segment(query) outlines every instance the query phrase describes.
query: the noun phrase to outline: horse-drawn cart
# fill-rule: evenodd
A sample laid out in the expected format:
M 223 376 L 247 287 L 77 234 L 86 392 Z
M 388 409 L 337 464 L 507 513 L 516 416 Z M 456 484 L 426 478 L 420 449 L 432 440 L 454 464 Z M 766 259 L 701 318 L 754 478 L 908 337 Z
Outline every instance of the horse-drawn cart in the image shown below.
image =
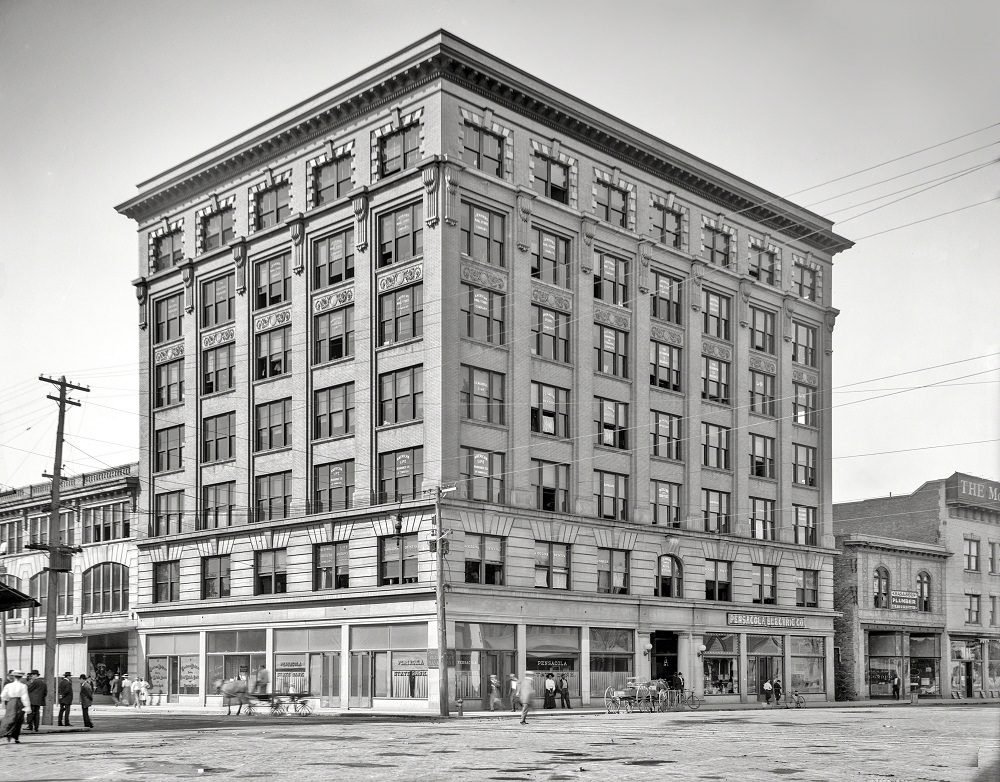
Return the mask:
M 618 713 L 624 709 L 628 714 L 634 711 L 651 712 L 663 709 L 666 702 L 666 692 L 659 689 L 655 682 L 640 683 L 634 678 L 629 678 L 623 690 L 608 686 L 605 692 L 604 702 L 608 713 Z

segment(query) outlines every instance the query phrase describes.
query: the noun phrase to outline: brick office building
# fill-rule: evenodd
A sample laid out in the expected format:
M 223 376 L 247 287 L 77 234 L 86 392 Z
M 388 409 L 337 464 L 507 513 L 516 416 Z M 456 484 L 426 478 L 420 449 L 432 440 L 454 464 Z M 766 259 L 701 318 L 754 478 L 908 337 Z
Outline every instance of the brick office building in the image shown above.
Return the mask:
M 979 697 L 1000 695 L 1000 484 L 956 472 L 949 478 L 929 481 L 910 494 L 834 505 L 834 528 L 837 544 L 844 554 L 835 565 L 835 607 L 843 614 L 836 622 L 837 644 L 842 651 L 838 672 L 843 698 L 891 698 L 890 680 L 897 671 L 903 683 L 901 697 Z
M 268 666 L 274 687 L 307 688 L 329 707 L 437 708 L 434 536 L 437 502 L 448 543 L 445 566 L 450 694 L 477 703 L 490 674 L 566 672 L 574 700 L 589 701 L 629 676 L 684 672 L 691 686 L 723 700 L 754 700 L 764 678 L 781 672 L 818 698 L 832 698 L 832 533 L 830 519 L 831 258 L 848 245 L 822 218 L 661 141 L 441 31 L 254 128 L 148 181 L 118 210 L 139 224 L 138 294 L 143 410 L 140 469 L 151 519 L 140 531 L 139 634 L 151 666 L 167 675 L 172 700 L 212 703 L 213 682 Z

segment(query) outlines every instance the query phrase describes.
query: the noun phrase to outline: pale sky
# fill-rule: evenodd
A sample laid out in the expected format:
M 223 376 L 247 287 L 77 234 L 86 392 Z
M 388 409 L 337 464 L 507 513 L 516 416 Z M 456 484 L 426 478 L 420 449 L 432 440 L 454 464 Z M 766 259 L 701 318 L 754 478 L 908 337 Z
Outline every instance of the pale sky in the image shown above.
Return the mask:
M 925 481 L 960 471 L 1000 481 L 1000 163 L 1000 77 L 1000 2 L 901 0 L 620 2 L 517 0 L 474 2 L 138 0 L 0 1 L 0 488 L 38 483 L 52 469 L 57 411 L 38 375 L 61 376 L 91 388 L 68 413 L 63 464 L 70 475 L 138 459 L 137 306 L 130 280 L 138 276 L 136 226 L 112 208 L 135 194 L 135 185 L 442 28 L 553 85 L 714 164 L 836 221 L 835 230 L 858 244 L 835 258 L 832 302 L 841 311 L 834 334 L 834 501 L 911 492 Z

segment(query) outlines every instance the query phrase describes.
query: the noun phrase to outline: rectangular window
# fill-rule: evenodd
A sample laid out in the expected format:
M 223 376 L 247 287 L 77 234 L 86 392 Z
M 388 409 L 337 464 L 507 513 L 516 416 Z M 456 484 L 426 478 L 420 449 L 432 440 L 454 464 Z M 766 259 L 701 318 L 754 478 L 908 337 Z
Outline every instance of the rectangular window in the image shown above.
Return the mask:
M 651 293 L 651 315 L 656 318 L 680 325 L 682 321 L 682 295 L 683 281 L 673 276 L 653 270 L 652 275 L 653 287 Z
M 705 563 L 705 568 L 706 600 L 715 601 L 731 601 L 731 562 L 708 559 Z
M 532 381 L 531 386 L 531 431 L 536 433 L 552 435 L 563 438 L 568 438 L 570 430 L 569 413 L 569 402 L 570 394 L 568 390 Z
M 753 603 L 757 604 L 772 605 L 776 604 L 777 582 L 777 570 L 776 566 L 757 565 L 753 566 L 753 586 L 754 592 Z
M 731 534 L 731 495 L 727 492 L 706 489 L 702 489 L 702 513 L 704 524 L 704 530 L 711 533 L 726 534 Z
M 816 351 L 817 329 L 797 321 L 793 321 L 793 346 L 792 358 L 794 362 L 811 367 L 816 367 Z
M 795 424 L 813 427 L 817 426 L 817 391 L 812 387 L 795 383 L 793 387 L 793 420 Z
M 716 338 L 729 341 L 731 328 L 731 298 L 705 289 L 702 293 L 703 333 Z
M 182 359 L 155 366 L 155 407 L 159 408 L 183 402 L 184 383 L 183 374 L 184 368 Z
M 291 292 L 290 254 L 286 254 L 256 263 L 254 267 L 255 293 L 254 308 L 258 310 L 289 301 Z
M 466 533 L 464 542 L 465 562 L 465 583 L 493 585 L 504 585 L 504 540 L 500 537 L 480 534 Z
M 728 268 L 730 257 L 731 236 L 728 231 L 705 225 L 703 229 L 704 238 L 703 255 L 710 264 Z
M 379 296 L 379 345 L 383 346 L 421 337 L 423 308 L 422 285 L 416 285 L 395 290 Z
M 232 207 L 221 210 L 203 218 L 202 223 L 204 250 L 207 252 L 227 245 L 234 239 L 234 212 Z
M 322 590 L 350 588 L 349 567 L 349 545 L 347 541 L 340 542 L 317 544 L 314 548 L 314 558 L 313 589 L 317 591 Z
M 182 231 L 177 230 L 157 237 L 154 241 L 155 265 L 156 271 L 161 271 L 183 262 Z
M 336 510 L 344 510 L 352 507 L 355 488 L 355 468 L 354 459 L 316 465 L 313 472 L 313 503 L 312 512 L 317 513 Z
M 775 540 L 775 501 L 770 499 L 750 497 L 750 537 L 760 540 Z
M 202 557 L 202 578 L 201 599 L 216 599 L 230 596 L 230 581 L 231 559 L 229 555 Z
M 627 191 L 603 182 L 595 182 L 597 208 L 596 213 L 598 218 L 624 228 L 628 227 L 628 195 Z
M 218 347 L 207 349 L 203 352 L 203 391 L 205 395 L 222 392 L 232 389 L 234 385 L 235 359 L 235 346 L 233 342 Z
M 379 375 L 379 414 L 378 425 L 394 424 L 421 419 L 423 415 L 422 405 L 423 393 L 422 366 L 415 366 Z
M 460 450 L 460 478 L 466 486 L 468 499 L 481 501 L 501 503 L 505 502 L 505 478 L 504 454 L 480 449 L 462 446 Z
M 768 437 L 751 433 L 749 437 L 750 443 L 750 476 L 760 478 L 775 478 L 775 438 Z
M 794 518 L 794 530 L 795 544 L 817 546 L 816 512 L 816 508 L 796 505 L 793 506 Z
M 355 275 L 355 246 L 353 229 L 348 229 L 314 242 L 313 247 L 313 288 L 318 290 L 353 279 Z
M 353 305 L 315 316 L 314 325 L 313 362 L 318 364 L 354 356 L 355 342 L 354 309 Z
M 681 392 L 681 349 L 677 347 L 663 343 L 652 341 L 650 345 L 650 384 L 654 387 Z
M 280 224 L 290 216 L 290 184 L 286 181 L 275 186 L 259 192 L 255 195 L 256 207 L 256 223 L 255 228 L 259 230 L 268 228 Z
M 382 502 L 392 503 L 419 497 L 423 489 L 423 447 L 417 447 L 379 454 L 379 463 L 378 477 L 379 497 Z
M 653 232 L 659 242 L 673 248 L 682 248 L 683 213 L 677 210 L 671 209 L 666 204 L 654 203 L 653 208 Z
M 566 590 L 570 589 L 570 547 L 566 544 L 535 541 L 535 587 L 553 589 Z
M 313 171 L 314 199 L 314 206 L 318 206 L 332 202 L 347 195 L 352 188 L 351 161 L 351 156 L 348 154 L 335 159 L 330 162 L 316 166 Z
M 380 538 L 379 577 L 379 584 L 383 586 L 414 583 L 418 583 L 418 534 L 388 536 Z
M 531 242 L 531 255 L 532 261 L 531 274 L 532 278 L 565 288 L 569 287 L 570 244 L 568 239 L 562 237 L 544 230 L 536 228 L 532 231 Z
M 730 469 L 730 428 L 702 422 L 702 462 L 703 466 L 726 470 Z
M 202 429 L 203 433 L 202 454 L 204 462 L 213 462 L 235 458 L 236 412 L 229 412 L 220 415 L 204 418 Z
M 545 197 L 563 204 L 569 204 L 569 167 L 554 160 L 535 154 L 533 158 L 533 188 L 536 192 Z
M 629 449 L 628 403 L 595 397 L 594 402 L 594 417 L 596 433 L 596 444 L 619 449 Z
M 354 433 L 355 413 L 354 383 L 349 383 L 314 391 L 313 439 L 321 439 Z
M 378 142 L 379 164 L 379 177 L 385 177 L 412 168 L 420 159 L 420 123 L 415 123 L 380 138 Z
M 285 549 L 273 549 L 275 550 L 259 551 L 255 552 L 255 569 L 254 578 L 256 595 L 279 594 L 287 593 L 286 553 Z
M 620 550 L 604 548 L 597 548 L 597 571 L 598 581 L 597 592 L 604 594 L 628 594 L 629 588 L 629 552 Z
M 461 211 L 461 249 L 464 254 L 484 263 L 499 267 L 505 267 L 505 221 L 504 216 L 463 201 Z
M 505 376 L 501 373 L 470 366 L 462 365 L 462 386 L 460 392 L 460 405 L 462 418 L 500 425 L 505 424 Z
M 811 301 L 816 301 L 817 297 L 817 275 L 815 270 L 801 265 L 796 265 L 795 269 L 796 273 L 796 291 L 799 297 Z
M 774 313 L 752 306 L 750 308 L 751 348 L 771 355 L 775 355 L 775 325 L 776 321 Z
M 553 463 L 540 460 L 531 459 L 531 484 L 536 496 L 536 508 L 546 511 L 569 512 L 569 465 Z
M 287 326 L 259 334 L 255 336 L 256 356 L 255 379 L 260 380 L 284 375 L 291 372 L 291 326 Z
M 183 464 L 184 426 L 180 425 L 156 431 L 155 436 L 155 472 L 161 472 L 181 469 Z
M 131 504 L 126 501 L 83 509 L 83 543 L 89 543 L 106 542 L 130 537 L 130 512 Z M 2 534 L 3 525 L 0 525 L 0 544 L 8 543 L 8 554 L 18 553 L 23 549 L 18 543 L 18 538 L 11 538 Z M 18 530 L 22 529 L 18 524 Z
M 390 265 L 407 261 L 422 255 L 422 239 L 423 217 L 422 204 L 418 202 L 386 214 L 381 215 L 379 219 L 379 250 L 378 267 L 383 268 Z
M 651 418 L 652 455 L 655 456 L 680 461 L 682 457 L 681 416 L 661 412 L 652 410 Z
M 650 485 L 651 489 L 651 504 L 653 520 L 653 524 L 668 527 L 679 528 L 681 519 L 680 512 L 680 503 L 681 485 L 663 481 L 653 480 Z
M 153 306 L 154 312 L 154 343 L 158 344 L 178 338 L 183 334 L 183 317 L 182 294 L 177 294 L 155 301 Z
M 814 570 L 797 569 L 796 574 L 796 605 L 799 607 L 818 607 L 818 572 Z
M 775 416 L 775 376 L 761 371 L 750 370 L 750 385 L 749 392 L 750 402 L 749 407 L 751 412 L 771 417 Z
M 157 495 L 156 494 L 152 536 L 162 536 L 180 533 L 183 510 L 183 492 L 171 492 Z
M 967 571 L 973 571 L 978 572 L 980 569 L 980 541 L 973 539 L 964 539 L 964 569 Z
M 730 404 L 730 362 L 702 355 L 702 378 L 702 399 L 726 405 Z
M 981 600 L 981 596 L 977 594 L 965 594 L 966 600 L 965 624 L 980 624 Z
M 235 494 L 235 481 L 203 486 L 202 516 L 199 527 L 201 529 L 214 529 L 232 526 L 234 522 Z
M 463 160 L 471 165 L 487 174 L 501 179 L 504 175 L 503 158 L 504 141 L 503 137 L 477 126 L 466 124 L 464 128 L 464 143 Z
M 599 470 L 595 470 L 593 474 L 593 486 L 598 518 L 620 520 L 628 520 L 628 476 Z
M 503 293 L 474 286 L 466 283 L 461 283 L 461 308 L 463 325 L 462 336 L 490 344 L 503 345 L 505 341 L 504 323 L 505 315 L 505 297 Z
M 816 473 L 816 467 L 817 449 L 812 446 L 793 444 L 793 483 L 813 487 L 817 486 Z
M 1000 573 L 1000 543 L 996 542 L 990 542 L 989 546 L 990 548 L 990 574 L 996 574 Z
M 629 379 L 628 333 L 600 324 L 594 323 L 595 368 L 600 372 L 625 379 Z
M 202 328 L 210 328 L 234 321 L 235 317 L 235 275 L 231 273 L 215 279 L 204 282 L 201 286 L 202 318 Z
M 749 263 L 748 274 L 762 283 L 773 286 L 775 282 L 776 262 L 776 256 L 774 252 L 762 247 L 751 247 Z
M 179 561 L 153 562 L 154 598 L 153 602 L 158 603 L 172 602 L 180 599 L 179 580 Z
M 256 521 L 263 521 L 286 518 L 290 515 L 292 477 L 290 470 L 279 473 L 257 476 L 255 480 L 256 498 Z
M 291 398 L 261 404 L 256 406 L 255 451 L 264 451 L 291 446 L 292 410 L 292 402 Z
M 629 307 L 629 266 L 628 261 L 600 252 L 594 252 L 594 271 L 593 282 L 595 299 L 624 307 Z
M 532 339 L 531 346 L 533 355 L 568 364 L 570 360 L 570 329 L 569 318 L 566 314 L 536 305 L 532 305 Z

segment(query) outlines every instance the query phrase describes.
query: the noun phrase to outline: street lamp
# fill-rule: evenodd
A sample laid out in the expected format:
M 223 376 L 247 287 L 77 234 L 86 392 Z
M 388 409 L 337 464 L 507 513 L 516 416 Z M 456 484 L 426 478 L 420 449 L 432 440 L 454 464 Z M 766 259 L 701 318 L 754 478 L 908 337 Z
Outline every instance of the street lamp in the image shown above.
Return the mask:
M 455 491 L 457 487 L 453 485 L 437 486 L 435 496 L 435 522 L 437 534 L 433 539 L 436 551 L 436 612 L 438 628 L 438 662 L 440 715 L 449 718 L 449 706 L 446 651 L 447 647 L 446 615 L 445 606 L 444 557 L 446 545 L 445 537 L 450 531 L 444 531 L 441 515 L 441 496 Z
M 703 644 L 701 644 L 698 649 L 697 655 L 700 659 L 701 658 L 707 650 L 707 646 Z
M 643 646 L 643 655 L 648 657 L 650 654 L 653 647 L 652 643 L 648 642 Z

